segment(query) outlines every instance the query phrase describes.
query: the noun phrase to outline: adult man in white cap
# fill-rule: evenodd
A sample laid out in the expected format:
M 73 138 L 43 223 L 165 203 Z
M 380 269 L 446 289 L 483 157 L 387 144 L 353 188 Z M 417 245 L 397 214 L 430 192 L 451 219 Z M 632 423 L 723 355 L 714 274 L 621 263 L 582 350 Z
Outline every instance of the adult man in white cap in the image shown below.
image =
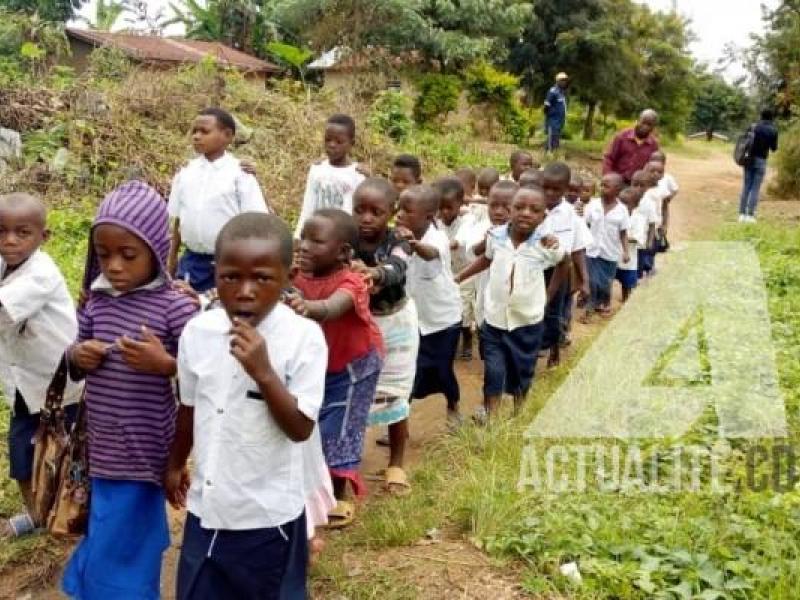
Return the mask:
M 567 111 L 566 90 L 569 84 L 569 78 L 566 73 L 560 72 L 556 77 L 555 85 L 551 87 L 544 102 L 545 122 L 547 138 L 546 149 L 549 152 L 553 152 L 559 147 L 561 132 L 565 124 Z

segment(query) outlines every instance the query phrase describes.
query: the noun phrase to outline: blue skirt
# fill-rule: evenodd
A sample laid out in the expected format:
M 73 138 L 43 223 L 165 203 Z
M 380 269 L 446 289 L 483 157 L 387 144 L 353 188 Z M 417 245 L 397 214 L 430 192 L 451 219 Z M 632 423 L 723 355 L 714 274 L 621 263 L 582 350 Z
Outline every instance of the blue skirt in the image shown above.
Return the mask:
M 591 294 L 589 301 L 587 305 L 587 310 L 597 309 L 602 305 L 608 305 L 611 301 L 611 291 L 617 268 L 617 263 L 603 259 L 599 257 L 587 257 L 587 263 Z
M 188 282 L 194 290 L 200 293 L 205 292 L 215 287 L 215 275 L 214 256 L 210 254 L 205 254 L 197 253 L 187 250 L 180 259 L 177 272 L 177 278 Z
M 454 372 L 454 364 L 459 338 L 461 334 L 461 322 L 431 334 L 421 336 L 417 360 L 417 367 L 412 394 L 412 398 L 421 399 L 433 394 L 442 393 L 447 398 L 448 408 L 455 409 L 460 399 L 460 392 L 459 385 Z
M 88 532 L 75 550 L 66 567 L 61 588 L 69 597 L 81 600 L 157 600 L 160 596 L 161 556 L 170 544 L 164 492 L 162 488 L 152 483 L 91 478 L 92 491 Z

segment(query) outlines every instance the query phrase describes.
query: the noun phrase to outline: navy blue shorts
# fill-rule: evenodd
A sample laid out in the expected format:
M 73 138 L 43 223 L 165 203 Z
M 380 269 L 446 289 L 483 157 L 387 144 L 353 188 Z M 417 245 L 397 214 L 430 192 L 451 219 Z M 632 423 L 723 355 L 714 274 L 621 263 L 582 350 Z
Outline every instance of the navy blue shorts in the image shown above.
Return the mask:
M 215 274 L 214 255 L 197 253 L 187 250 L 179 260 L 177 272 L 177 278 L 188 282 L 195 291 L 202 293 L 214 288 L 215 286 Z
M 617 268 L 615 277 L 617 281 L 619 281 L 623 289 L 632 289 L 638 286 L 638 270 L 630 270 Z
M 306 574 L 308 558 L 308 545 L 305 513 L 279 527 L 248 530 L 210 530 L 202 528 L 199 518 L 191 513 L 187 513 L 182 546 L 178 567 L 176 596 L 178 600 L 207 600 L 226 599 L 249 600 L 306 600 Z
M 32 478 L 34 455 L 34 437 L 39 426 L 40 418 L 40 413 L 31 414 L 21 394 L 17 391 L 15 397 L 14 409 L 10 420 L 8 434 L 9 478 L 19 481 L 28 481 Z M 64 408 L 67 429 L 71 427 L 75 420 L 78 405 L 74 404 Z
M 529 391 L 532 381 L 545 327 L 543 321 L 533 325 L 520 327 L 510 331 L 496 328 L 485 322 L 480 331 L 484 352 L 484 396 L 500 396 L 503 392 L 516 396 L 523 396 Z
M 421 399 L 434 394 L 440 393 L 445 395 L 449 408 L 454 409 L 460 400 L 460 392 L 459 385 L 454 372 L 454 362 L 462 327 L 460 322 L 449 327 L 431 334 L 420 336 L 420 342 L 417 360 L 417 369 L 411 397 L 415 399 Z
M 651 250 L 645 250 L 639 249 L 637 254 L 638 268 L 638 277 L 642 278 L 644 274 L 648 274 L 655 268 L 655 253 Z

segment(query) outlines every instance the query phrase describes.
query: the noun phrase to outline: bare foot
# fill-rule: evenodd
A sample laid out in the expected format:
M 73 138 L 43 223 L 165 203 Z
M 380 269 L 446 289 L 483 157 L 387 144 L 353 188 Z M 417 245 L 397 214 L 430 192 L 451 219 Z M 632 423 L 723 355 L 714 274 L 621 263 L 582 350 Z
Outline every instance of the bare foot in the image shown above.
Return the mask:
M 323 539 L 315 535 L 309 542 L 309 566 L 314 566 L 318 561 L 321 554 L 325 547 L 325 543 Z

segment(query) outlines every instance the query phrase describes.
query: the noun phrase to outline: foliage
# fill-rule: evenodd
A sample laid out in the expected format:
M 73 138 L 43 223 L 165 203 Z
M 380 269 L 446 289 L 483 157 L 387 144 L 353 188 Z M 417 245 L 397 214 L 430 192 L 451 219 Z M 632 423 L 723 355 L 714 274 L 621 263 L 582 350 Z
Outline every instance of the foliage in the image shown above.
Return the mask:
M 730 84 L 720 75 L 701 72 L 698 76 L 697 93 L 691 119 L 691 124 L 696 130 L 705 131 L 710 138 L 713 132 L 719 131 L 726 132 L 734 132 L 744 124 L 750 114 L 750 103 L 748 98 L 740 88 Z
M 110 31 L 123 13 L 128 11 L 129 4 L 128 0 L 97 0 L 94 18 L 90 23 L 91 28 L 103 31 Z
M 274 41 L 267 44 L 265 48 L 266 52 L 277 62 L 292 70 L 292 72 L 298 76 L 305 86 L 306 79 L 307 67 L 313 58 L 313 53 L 308 49 L 281 42 Z
M 36 15 L 44 21 L 51 22 L 58 22 L 63 23 L 77 16 L 77 12 L 86 0 L 0 0 L 0 10 L 5 9 L 12 11 L 24 13 L 30 16 Z
M 530 4 L 514 0 L 286 0 L 281 11 L 281 21 L 304 37 L 315 48 L 326 50 L 338 46 L 345 46 L 357 51 L 372 47 L 384 48 L 396 54 L 412 51 L 419 54 L 430 64 L 435 64 L 447 71 L 455 71 L 481 57 L 490 58 L 502 57 L 508 39 L 518 35 L 530 14 Z
M 769 190 L 777 196 L 785 198 L 797 198 L 800 193 L 800 121 L 795 120 L 781 134 L 779 149 L 775 156 L 775 169 L 776 173 Z
M 414 120 L 421 126 L 433 126 L 442 122 L 446 115 L 457 108 L 462 85 L 460 80 L 457 76 L 431 73 L 421 77 L 417 84 L 418 95 L 415 101 L 413 111 Z
M 409 98 L 401 92 L 387 90 L 380 93 L 372 105 L 369 118 L 369 125 L 376 131 L 396 141 L 403 141 L 411 134 L 412 124 L 410 116 L 412 104 Z
M 120 81 L 126 78 L 130 73 L 133 66 L 130 60 L 123 50 L 118 48 L 109 46 L 94 49 L 89 56 L 89 71 L 92 77 L 96 80 L 103 80 Z
M 531 124 L 520 103 L 517 94 L 519 83 L 519 78 L 506 72 L 499 71 L 487 63 L 480 61 L 471 66 L 466 72 L 465 85 L 468 100 L 471 104 L 490 109 L 489 118 L 496 118 L 499 122 L 508 138 L 514 143 L 521 144 L 527 141 L 531 134 Z

